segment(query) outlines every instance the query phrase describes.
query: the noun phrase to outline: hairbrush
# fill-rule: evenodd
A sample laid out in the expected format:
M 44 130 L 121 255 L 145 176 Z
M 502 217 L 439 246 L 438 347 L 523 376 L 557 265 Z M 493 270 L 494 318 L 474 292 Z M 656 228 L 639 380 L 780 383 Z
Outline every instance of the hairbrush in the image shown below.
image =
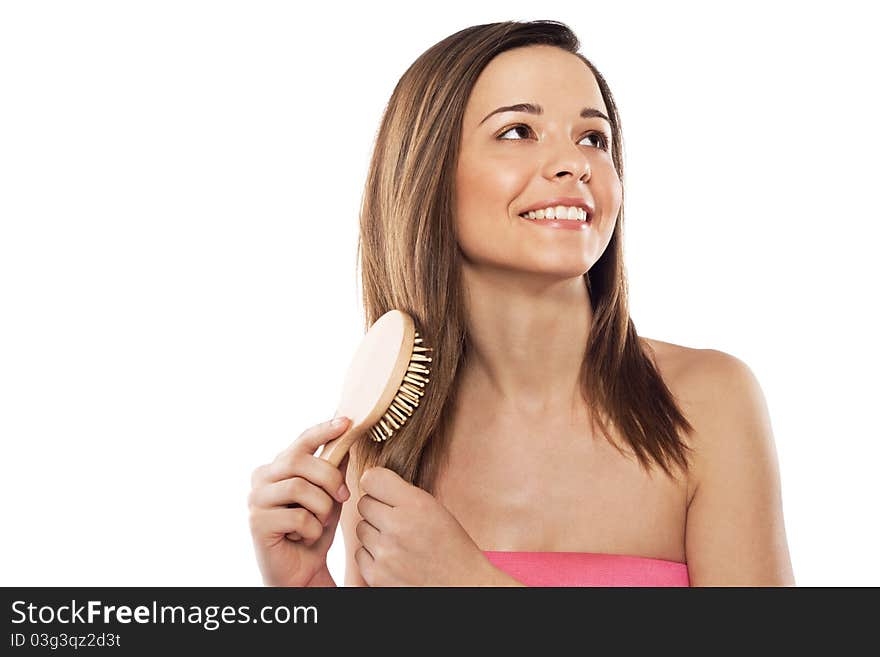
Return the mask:
M 434 350 L 424 346 L 411 315 L 393 308 L 377 319 L 364 336 L 349 366 L 343 385 L 341 397 L 334 417 L 343 416 L 350 418 L 351 424 L 341 436 L 325 444 L 319 457 L 338 467 L 353 444 L 362 436 L 369 435 L 373 441 L 384 442 L 393 436 L 412 416 L 424 394 L 430 371 L 425 364 L 433 362 L 428 354 Z

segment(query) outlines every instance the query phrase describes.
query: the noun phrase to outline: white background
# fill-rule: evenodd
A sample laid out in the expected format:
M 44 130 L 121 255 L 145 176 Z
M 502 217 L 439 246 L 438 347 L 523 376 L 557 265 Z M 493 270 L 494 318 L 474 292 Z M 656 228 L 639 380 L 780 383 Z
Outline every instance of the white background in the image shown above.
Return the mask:
M 863 3 L 699 3 L 557 2 L 540 14 L 535 2 L 321 4 L 317 10 L 290 2 L 6 2 L 0 5 L 0 518 L 0 584 L 9 585 L 260 585 L 247 522 L 250 471 L 271 459 L 308 427 L 332 417 L 346 367 L 362 333 L 361 307 L 356 282 L 357 213 L 369 156 L 385 103 L 401 74 L 422 51 L 457 30 L 479 23 L 547 18 L 568 22 L 582 40 L 582 51 L 607 78 L 620 108 L 625 138 L 627 195 L 625 249 L 634 320 L 641 335 L 692 347 L 720 349 L 744 360 L 755 371 L 768 400 L 781 468 L 786 526 L 798 585 L 879 585 L 877 375 L 876 247 L 878 150 L 877 46 Z M 344 564 L 341 531 L 330 552 L 330 571 L 341 584 Z

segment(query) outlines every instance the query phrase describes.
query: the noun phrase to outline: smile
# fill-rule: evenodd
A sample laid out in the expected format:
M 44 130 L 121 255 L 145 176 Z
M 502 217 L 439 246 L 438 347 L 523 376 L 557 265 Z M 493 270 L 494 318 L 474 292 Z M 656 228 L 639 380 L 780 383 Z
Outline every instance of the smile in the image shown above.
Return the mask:
M 582 208 L 565 208 L 560 205 L 556 208 L 548 208 L 549 212 L 545 210 L 532 211 L 520 214 L 520 218 L 531 224 L 549 228 L 586 231 L 592 226 L 592 216 L 588 215 Z M 567 218 L 573 214 L 573 218 Z
M 572 206 L 558 206 L 526 212 L 518 215 L 525 219 L 538 220 L 555 220 L 559 221 L 566 220 L 586 222 L 591 218 L 584 209 Z

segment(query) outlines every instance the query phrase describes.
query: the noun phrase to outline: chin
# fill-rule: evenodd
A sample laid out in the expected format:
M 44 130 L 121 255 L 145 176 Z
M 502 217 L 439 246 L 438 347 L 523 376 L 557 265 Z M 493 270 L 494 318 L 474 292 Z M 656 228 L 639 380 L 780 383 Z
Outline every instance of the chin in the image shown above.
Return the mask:
M 554 278 L 560 280 L 576 279 L 584 276 L 590 270 L 590 265 L 586 264 L 579 265 L 568 268 L 560 268 L 558 263 L 553 266 L 532 268 L 525 270 L 521 270 L 523 274 L 529 274 L 543 276 L 549 278 Z

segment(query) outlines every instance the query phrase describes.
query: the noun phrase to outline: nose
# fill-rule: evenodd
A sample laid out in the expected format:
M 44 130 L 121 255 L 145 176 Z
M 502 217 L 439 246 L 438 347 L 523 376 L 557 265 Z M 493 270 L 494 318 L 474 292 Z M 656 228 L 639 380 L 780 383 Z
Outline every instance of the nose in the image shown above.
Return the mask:
M 579 176 L 579 181 L 585 183 L 589 181 L 591 173 L 588 164 L 586 170 L 583 174 Z M 567 175 L 573 175 L 571 171 L 563 170 L 556 173 L 556 177 L 563 177 Z
M 568 148 L 558 149 L 554 155 L 547 163 L 546 172 L 551 177 L 557 178 L 567 176 L 575 176 L 581 181 L 586 182 L 591 178 L 591 168 L 589 159 L 578 146 L 574 144 L 570 144 Z

